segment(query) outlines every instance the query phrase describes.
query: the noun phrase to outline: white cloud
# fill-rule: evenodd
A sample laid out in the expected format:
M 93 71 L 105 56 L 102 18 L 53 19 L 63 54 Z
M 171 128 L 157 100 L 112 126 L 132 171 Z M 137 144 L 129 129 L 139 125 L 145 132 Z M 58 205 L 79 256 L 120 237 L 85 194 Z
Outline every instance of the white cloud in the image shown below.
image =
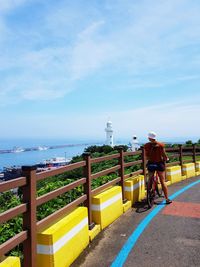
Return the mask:
M 188 81 L 200 79 L 200 76 L 198 75 L 184 75 L 186 76 L 177 77 L 177 80 L 184 81 Z
M 164 105 L 152 106 L 116 113 L 111 114 L 112 119 L 115 126 L 116 131 L 119 136 L 125 136 L 135 134 L 143 138 L 151 130 L 153 130 L 159 134 L 160 138 L 170 138 L 177 137 L 192 136 L 200 132 L 200 120 L 193 114 L 199 114 L 200 110 L 200 106 L 196 104 L 189 104 L 181 102 L 169 104 Z
M 8 11 L 17 7 L 18 7 L 23 4 L 29 2 L 29 0 L 1 0 L 0 3 L 0 12 Z
M 104 42 L 99 42 L 91 40 L 85 40 L 81 42 L 78 42 L 76 46 L 73 48 L 71 62 L 71 76 L 73 80 L 77 80 L 81 78 L 84 78 L 92 74 L 96 71 L 105 66 L 106 62 L 108 64 L 110 61 L 114 56 L 114 48 L 111 44 Z
M 59 114 L 59 116 L 53 112 L 46 114 L 29 114 L 16 117 L 12 124 L 8 124 L 9 116 L 5 119 L 1 119 L 4 126 L 2 130 L 2 137 L 5 133 L 9 133 L 15 132 L 16 137 L 20 135 L 34 137 L 66 137 L 96 139 L 105 140 L 105 126 L 109 116 L 113 124 L 114 134 L 115 140 L 119 140 L 123 138 L 130 138 L 131 140 L 133 134 L 136 134 L 140 140 L 146 139 L 147 133 L 152 130 L 158 133 L 158 139 L 163 140 L 172 140 L 179 137 L 186 138 L 197 136 L 200 131 L 200 120 L 193 114 L 200 114 L 200 106 L 196 104 L 184 102 L 178 102 L 164 105 L 150 106 L 143 108 L 124 110 L 117 112 L 107 112 L 99 114 L 89 114 L 83 113 L 78 115 L 73 113 L 67 114 Z M 20 130 L 23 126 L 23 135 Z
M 6 103 L 12 104 L 15 101 L 8 101 L 15 98 L 17 103 L 23 100 L 39 100 L 41 101 L 52 100 L 56 98 L 60 98 L 72 90 L 71 87 L 71 83 L 69 77 L 67 73 L 68 66 L 67 59 L 67 51 L 65 47 L 56 47 L 54 48 L 47 48 L 36 51 L 25 51 L 20 53 L 20 55 L 16 55 L 11 58 L 10 61 L 6 61 L 5 57 L 0 68 L 0 69 L 4 69 L 8 70 L 11 68 L 17 69 L 18 71 L 12 73 L 12 76 L 6 77 L 1 81 L 0 90 L 1 97 L 0 101 L 0 105 L 6 106 Z M 3 68 L 3 63 L 5 59 L 5 64 Z
M 103 26 L 105 23 L 106 22 L 102 20 L 100 21 L 96 21 L 91 24 L 87 27 L 81 32 L 78 35 L 78 36 L 81 40 L 82 38 L 84 42 L 85 40 L 85 39 L 91 38 L 91 36 L 96 35 L 96 34 L 102 25 Z
M 45 101 L 54 99 L 62 97 L 66 92 L 64 92 L 61 90 L 56 90 L 56 88 L 52 89 L 46 89 L 46 86 L 44 82 L 39 84 L 38 84 L 34 87 L 32 84 L 31 88 L 26 88 L 26 90 L 22 91 L 21 94 L 22 98 L 26 100 L 36 100 Z
M 41 19 L 40 28 L 32 26 L 31 31 L 15 28 L 15 32 L 0 18 L 0 33 L 4 31 L 4 38 L 10 31 L 8 42 L 2 46 L 0 63 L 0 69 L 10 71 L 10 76 L 2 80 L 0 89 L 3 93 L 7 102 L 12 98 L 30 99 L 34 100 L 41 99 L 41 95 L 51 98 L 53 90 L 56 97 L 61 97 L 77 87 L 79 80 L 89 79 L 93 75 L 97 75 L 102 71 L 108 68 L 115 71 L 115 76 L 128 74 L 131 76 L 138 75 L 138 79 L 132 88 L 155 87 L 159 88 L 164 85 L 158 78 L 160 71 L 174 70 L 178 72 L 178 80 L 182 81 L 190 76 L 186 71 L 193 70 L 199 73 L 199 63 L 198 52 L 190 55 L 189 49 L 185 50 L 183 48 L 194 44 L 198 45 L 200 41 L 200 34 L 199 30 L 200 22 L 199 12 L 200 6 L 187 0 L 153 1 L 107 1 L 105 5 L 97 6 L 90 4 L 84 10 L 81 3 L 66 5 L 65 1 L 55 5 L 46 3 L 47 8 Z M 9 0 L 2 1 L 1 11 L 10 10 L 30 2 L 23 0 Z M 140 74 L 152 73 L 152 80 L 147 83 Z M 173 75 L 168 74 L 167 80 L 173 81 Z M 184 68 L 185 79 L 181 73 Z M 127 79 L 127 84 L 131 83 Z M 10 51 L 8 48 L 10 43 Z

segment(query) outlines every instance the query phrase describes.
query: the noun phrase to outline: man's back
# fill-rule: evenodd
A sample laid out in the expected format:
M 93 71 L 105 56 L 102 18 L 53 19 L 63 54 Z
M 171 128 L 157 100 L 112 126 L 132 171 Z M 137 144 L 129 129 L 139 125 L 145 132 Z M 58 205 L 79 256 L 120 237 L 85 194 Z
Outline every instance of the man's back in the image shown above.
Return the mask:
M 163 161 L 165 156 L 164 149 L 164 144 L 156 141 L 154 142 L 149 142 L 145 144 L 144 149 L 145 147 L 146 156 L 150 162 L 159 162 Z

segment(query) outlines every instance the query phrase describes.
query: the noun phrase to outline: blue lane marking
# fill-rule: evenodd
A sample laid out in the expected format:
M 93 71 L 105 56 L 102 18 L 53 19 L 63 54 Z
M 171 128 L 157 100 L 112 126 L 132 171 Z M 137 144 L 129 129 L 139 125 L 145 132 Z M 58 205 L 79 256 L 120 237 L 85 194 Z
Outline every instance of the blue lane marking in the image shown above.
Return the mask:
M 148 225 L 153 218 L 159 213 L 159 211 L 165 207 L 166 206 L 161 204 L 163 204 L 165 203 L 165 199 L 160 205 L 155 207 L 142 221 L 137 227 L 130 237 L 128 239 L 115 259 L 111 265 L 111 267 L 122 267 L 126 260 L 130 252 L 133 248 L 136 242 L 144 230 Z M 200 180 L 199 180 L 195 182 L 194 182 L 189 185 L 186 186 L 172 195 L 171 194 L 170 199 L 174 199 L 181 194 L 195 185 L 199 183 L 200 183 Z

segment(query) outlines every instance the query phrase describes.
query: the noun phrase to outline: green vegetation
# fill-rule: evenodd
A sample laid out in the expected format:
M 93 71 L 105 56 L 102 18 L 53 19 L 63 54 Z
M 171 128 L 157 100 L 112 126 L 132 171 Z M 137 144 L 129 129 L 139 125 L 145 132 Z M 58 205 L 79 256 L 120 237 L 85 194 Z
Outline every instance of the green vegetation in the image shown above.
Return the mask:
M 21 231 L 22 217 L 20 216 L 18 216 L 6 223 L 0 225 L 0 243 L 2 243 L 4 242 L 14 234 L 12 233 L 18 233 Z M 1 213 L 9 209 L 19 205 L 21 202 L 20 197 L 15 195 L 13 192 L 9 191 L 2 194 L 0 194 L 0 203 L 2 203 L 4 204 L 0 206 L 0 213 Z
M 78 168 L 78 169 L 64 173 L 63 174 L 48 178 L 37 183 L 37 196 L 41 196 L 54 190 L 58 188 L 62 187 L 75 181 L 80 178 L 84 177 L 83 168 Z M 84 194 L 84 190 L 83 186 L 78 186 L 78 187 L 42 205 L 37 208 L 37 219 L 40 220 L 46 217 L 54 212 L 59 209 L 65 206 L 79 197 Z M 84 160 L 84 153 L 86 152 L 91 154 L 91 158 L 96 158 L 114 154 L 118 153 L 122 147 L 125 152 L 128 150 L 128 146 L 118 146 L 113 147 L 107 146 L 91 146 L 86 148 L 82 155 L 73 157 L 71 163 L 75 163 Z M 7 222 L 0 225 L 0 244 L 1 244 L 22 230 L 22 216 L 19 216 Z M 17 196 L 11 191 L 0 194 L 0 203 L 4 203 L 0 207 L 0 212 L 3 212 L 22 203 L 22 195 L 20 189 Z M 118 165 L 118 159 L 112 159 L 92 164 L 92 174 L 96 173 L 101 171 Z M 92 180 L 92 190 L 118 177 L 119 176 L 118 171 L 102 176 L 96 179 Z M 124 159 L 125 163 L 135 161 L 141 159 L 140 155 L 135 156 L 126 156 Z M 125 174 L 127 174 L 141 169 L 141 165 L 138 165 L 126 168 L 125 169 Z M 9 254 L 13 255 L 21 255 L 21 246 L 19 246 Z M 191 142 L 189 139 L 186 143 L 187 146 L 191 146 Z M 177 161 L 177 157 L 170 160 L 170 162 Z M 200 147 L 200 138 L 197 143 Z M 179 145 L 171 145 L 171 147 L 176 147 Z M 200 159 L 199 157 L 196 159 Z
M 78 168 L 78 169 L 64 173 L 63 174 L 48 178 L 37 183 L 37 196 L 41 196 L 54 190 L 64 186 L 71 183 L 80 178 L 83 177 L 83 168 Z M 84 194 L 84 190 L 83 186 L 78 186 L 78 187 L 42 205 L 37 208 L 37 219 L 40 220 L 44 218 L 73 201 L 79 197 Z M 22 230 L 22 216 L 19 216 L 7 222 L 0 225 L 0 244 L 1 244 Z M 12 191 L 6 192 L 0 195 L 0 203 L 5 203 L 1 207 L 0 212 L 3 212 L 22 203 L 22 194 L 20 189 L 17 196 Z M 95 158 L 118 153 L 121 147 L 121 146 L 115 146 L 113 149 L 109 146 L 92 146 L 85 149 L 84 153 L 87 152 L 91 153 L 91 158 Z M 112 167 L 118 165 L 118 159 L 114 159 L 92 164 L 92 174 Z M 102 176 L 92 181 L 92 189 L 96 188 L 118 177 L 118 173 L 115 172 L 108 175 Z M 83 160 L 85 155 L 81 154 L 83 155 L 73 157 L 71 163 L 75 163 Z M 140 168 L 140 166 L 135 166 L 133 167 L 126 168 L 125 173 L 129 173 L 134 171 Z M 125 162 L 134 161 L 140 158 L 137 156 L 133 157 L 125 157 Z M 124 151 L 128 150 L 128 146 L 122 146 Z M 19 249 L 15 250 L 11 254 L 16 254 Z

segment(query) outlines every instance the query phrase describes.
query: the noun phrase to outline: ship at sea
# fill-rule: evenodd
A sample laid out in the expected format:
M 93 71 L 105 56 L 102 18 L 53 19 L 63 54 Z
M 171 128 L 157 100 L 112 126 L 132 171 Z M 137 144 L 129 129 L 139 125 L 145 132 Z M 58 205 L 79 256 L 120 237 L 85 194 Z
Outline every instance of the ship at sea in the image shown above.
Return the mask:
M 55 158 L 48 159 L 43 161 L 38 164 L 35 164 L 36 170 L 38 172 L 40 172 L 48 170 L 53 168 L 57 168 L 61 166 L 64 166 L 70 163 L 71 159 L 70 159 L 63 157 L 53 157 Z M 21 166 L 12 166 L 8 167 L 4 167 L 2 171 L 0 171 L 0 182 L 9 180 L 21 177 L 22 175 L 22 171 Z
M 70 163 L 71 159 L 68 159 L 64 157 L 55 157 L 50 159 L 44 160 L 44 161 L 40 163 L 40 165 L 44 165 L 50 167 L 54 167 L 63 166 Z
M 48 150 L 50 148 L 46 146 L 39 146 L 38 145 L 37 150 L 42 151 Z
M 18 153 L 23 152 L 26 150 L 24 148 L 20 147 L 12 147 L 14 148 L 10 151 L 13 153 Z

